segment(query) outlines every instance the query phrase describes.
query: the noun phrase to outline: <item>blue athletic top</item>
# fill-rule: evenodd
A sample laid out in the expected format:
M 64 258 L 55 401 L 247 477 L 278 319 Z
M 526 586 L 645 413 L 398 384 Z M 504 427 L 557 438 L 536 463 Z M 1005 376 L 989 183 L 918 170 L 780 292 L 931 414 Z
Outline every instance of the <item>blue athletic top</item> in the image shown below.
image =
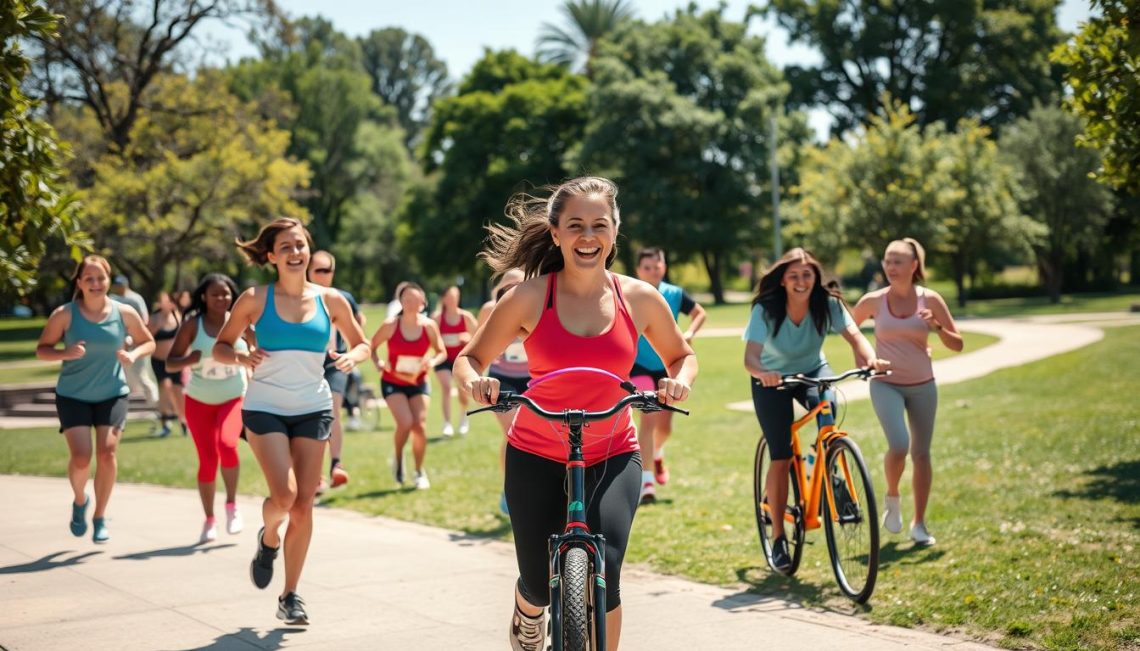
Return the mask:
M 69 303 L 70 323 L 64 334 L 63 341 L 68 347 L 81 341 L 85 342 L 86 353 L 81 359 L 63 361 L 56 388 L 57 395 L 86 402 L 99 402 L 127 395 L 129 390 L 124 371 L 116 353 L 122 349 L 128 333 L 117 302 L 110 301 L 111 309 L 107 318 L 99 323 L 93 323 L 83 316 L 78 304 L 74 302 Z
M 662 281 L 657 288 L 664 297 L 670 308 L 675 322 L 681 312 L 690 313 L 695 303 L 687 296 L 682 288 Z M 665 370 L 666 366 L 654 350 L 646 338 L 642 335 L 639 339 L 635 365 L 640 366 L 648 370 L 656 371 Z
M 324 361 L 332 330 L 332 325 L 322 298 L 317 296 L 317 312 L 304 323 L 292 323 L 283 321 L 276 312 L 274 286 L 270 283 L 263 312 L 255 324 L 256 344 L 268 354 L 255 370 L 246 393 L 242 409 L 288 416 L 306 414 L 332 409 L 332 399 L 330 389 L 324 377 Z
M 761 363 L 765 369 L 786 374 L 809 373 L 823 366 L 827 361 L 822 350 L 825 335 L 818 332 L 809 312 L 798 325 L 785 317 L 777 335 L 773 335 L 774 325 L 763 307 L 756 303 L 753 308 L 743 336 L 744 340 L 762 344 Z M 838 334 L 853 324 L 852 318 L 837 298 L 828 297 L 830 332 Z

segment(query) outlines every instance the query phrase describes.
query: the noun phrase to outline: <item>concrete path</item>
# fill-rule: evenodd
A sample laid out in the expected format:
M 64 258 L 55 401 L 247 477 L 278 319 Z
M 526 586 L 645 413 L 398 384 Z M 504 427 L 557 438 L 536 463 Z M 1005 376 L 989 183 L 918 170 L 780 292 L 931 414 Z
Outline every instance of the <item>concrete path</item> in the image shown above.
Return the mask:
M 0 544 L 0 647 L 8 651 L 92 649 L 138 650 L 385 649 L 416 651 L 505 649 L 515 565 L 512 545 L 433 528 L 333 509 L 317 509 L 314 540 L 300 588 L 313 623 L 307 627 L 287 627 L 275 620 L 275 597 L 281 589 L 281 562 L 272 587 L 260 592 L 249 583 L 248 568 L 260 520 L 259 498 L 241 497 L 239 504 L 247 520 L 247 530 L 236 537 L 221 533 L 215 544 L 197 545 L 200 510 L 196 491 L 127 484 L 117 485 L 109 512 L 112 541 L 103 545 L 69 535 L 68 526 L 70 491 L 64 479 L 0 475 L 0 493 L 5 499 L 5 525 Z M 754 650 L 761 639 L 764 648 L 896 649 L 984 649 L 981 645 L 908 629 L 874 625 L 843 613 L 807 610 L 796 604 L 627 568 L 623 576 L 625 623 L 622 648 L 633 651 Z

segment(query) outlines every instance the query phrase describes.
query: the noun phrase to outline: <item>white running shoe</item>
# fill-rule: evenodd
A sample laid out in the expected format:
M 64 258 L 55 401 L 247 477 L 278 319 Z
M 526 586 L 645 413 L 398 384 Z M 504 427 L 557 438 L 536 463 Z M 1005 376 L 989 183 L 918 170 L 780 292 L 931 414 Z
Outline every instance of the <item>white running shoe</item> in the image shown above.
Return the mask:
M 884 512 L 882 520 L 882 526 L 888 531 L 896 534 L 901 532 L 902 528 L 902 524 L 900 496 L 885 496 L 885 503 Z
M 244 526 L 243 519 L 235 504 L 227 504 L 226 509 L 226 529 L 228 534 L 233 535 L 240 533 Z
M 442 431 L 442 435 L 446 438 L 450 438 L 450 437 L 454 436 L 455 432 L 450 422 L 445 423 Z
M 639 498 L 639 504 L 649 504 L 656 501 L 656 492 L 654 484 L 652 480 L 643 483 Z
M 469 431 L 469 424 L 467 419 L 463 418 L 458 428 L 458 434 L 462 436 L 467 434 Z
M 349 431 L 359 431 L 363 429 L 363 424 L 359 416 L 354 414 L 349 419 L 347 422 L 346 427 Z
M 928 532 L 924 523 L 916 523 L 911 526 L 909 534 L 911 539 L 915 542 L 916 546 L 931 546 L 935 545 L 936 541 L 935 537 Z
M 414 485 L 417 490 L 426 490 L 430 488 L 430 484 L 426 472 L 422 470 L 415 473 Z
M 199 540 L 201 544 L 215 541 L 217 538 L 217 530 L 215 520 L 207 520 L 204 524 Z

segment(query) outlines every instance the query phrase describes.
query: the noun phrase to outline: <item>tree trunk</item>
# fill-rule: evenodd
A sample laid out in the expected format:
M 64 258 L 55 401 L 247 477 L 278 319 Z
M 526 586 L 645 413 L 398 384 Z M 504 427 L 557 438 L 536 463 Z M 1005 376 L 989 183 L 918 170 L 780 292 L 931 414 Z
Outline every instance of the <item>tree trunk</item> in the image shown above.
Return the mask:
M 1061 266 L 1060 255 L 1056 255 L 1046 252 L 1038 253 L 1038 268 L 1041 279 L 1046 289 L 1051 303 L 1056 304 L 1060 302 L 1063 277 L 1061 271 Z
M 721 305 L 725 304 L 724 291 L 721 274 L 722 272 L 722 260 L 720 254 L 706 251 L 701 253 L 710 281 L 710 290 L 716 305 Z
M 1130 255 L 1129 276 L 1129 284 L 1135 286 L 1140 284 L 1140 250 L 1133 250 Z

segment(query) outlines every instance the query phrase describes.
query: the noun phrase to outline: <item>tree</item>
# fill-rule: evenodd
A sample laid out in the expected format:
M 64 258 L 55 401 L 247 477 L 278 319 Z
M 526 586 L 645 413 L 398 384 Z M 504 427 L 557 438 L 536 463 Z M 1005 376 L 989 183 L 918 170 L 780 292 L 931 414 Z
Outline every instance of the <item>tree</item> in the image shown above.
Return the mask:
M 98 247 L 141 281 L 142 291 L 151 296 L 172 280 L 184 280 L 206 270 L 238 269 L 237 255 L 232 243 L 236 235 L 248 236 L 260 222 L 279 215 L 305 217 L 304 209 L 291 198 L 295 191 L 306 184 L 310 174 L 306 165 L 285 158 L 289 134 L 256 115 L 255 105 L 242 102 L 227 92 L 221 74 L 203 70 L 193 81 L 180 75 L 162 74 L 150 85 L 123 152 L 108 152 L 93 163 L 94 183 L 82 194 Z M 74 124 L 92 127 L 98 119 L 86 106 Z M 129 90 L 110 84 L 109 92 L 127 94 Z
M 51 241 L 59 240 L 72 249 L 73 258 L 89 243 L 80 231 L 76 208 L 59 162 L 67 155 L 67 147 L 59 143 L 54 128 L 35 117 L 38 104 L 23 93 L 21 85 L 29 69 L 29 61 L 20 47 L 20 42 L 35 38 L 45 40 L 53 39 L 57 32 L 57 17 L 33 1 L 15 0 L 0 5 L 0 189 L 0 224 L 3 232 L 0 236 L 0 299 L 5 302 L 27 295 L 37 284 L 36 270 Z
M 797 102 L 826 108 L 835 118 L 839 134 L 867 121 L 880 107 L 881 94 L 888 93 L 917 113 L 920 126 L 940 122 L 952 129 L 963 118 L 973 117 L 994 129 L 1029 111 L 1035 101 L 1048 99 L 1060 91 L 1060 70 L 1051 67 L 1047 55 L 1063 39 L 1055 18 L 1058 0 L 865 0 L 856 3 L 837 0 L 769 0 L 764 11 L 789 31 L 791 40 L 816 47 L 824 60 L 816 67 L 790 66 L 786 71 Z
M 450 91 L 446 63 L 436 57 L 433 49 L 427 39 L 418 34 L 411 34 L 400 28 L 386 28 L 373 31 L 358 41 L 362 52 L 364 68 L 372 79 L 372 91 L 396 111 L 397 119 L 405 134 L 405 145 L 410 149 L 428 122 L 431 105 Z
M 723 7 L 701 13 L 693 6 L 655 24 L 629 23 L 601 46 L 595 63 L 596 79 L 590 93 L 589 122 L 582 146 L 569 158 L 572 168 L 611 177 L 620 187 L 619 202 L 623 208 L 622 234 L 634 242 L 665 247 L 676 261 L 700 257 L 709 276 L 715 301 L 723 302 L 723 275 L 735 257 L 746 256 L 772 232 L 766 192 L 770 190 L 769 157 L 769 119 L 782 106 L 788 90 L 779 71 L 764 58 L 764 39 L 747 34 L 747 23 L 726 20 Z M 788 162 L 798 142 L 807 139 L 807 128 L 802 114 L 781 116 L 781 157 Z M 622 247 L 627 256 L 633 245 Z
M 1100 150 L 1103 155 L 1097 176 L 1110 186 L 1140 197 L 1140 104 L 1135 100 L 1140 94 L 1140 5 L 1122 0 L 1093 0 L 1092 5 L 1101 7 L 1102 15 L 1091 17 L 1069 43 L 1060 46 L 1053 52 L 1053 59 L 1066 67 L 1066 79 L 1073 92 L 1065 98 L 1065 106 L 1083 119 L 1084 131 L 1077 137 L 1080 143 Z
M 587 77 L 593 78 L 592 64 L 597 55 L 599 41 L 614 33 L 623 21 L 633 18 L 633 9 L 626 0 L 566 0 L 560 8 L 565 20 L 565 26 L 561 27 L 550 23 L 543 23 L 538 40 L 538 60 L 572 67 L 582 65 Z
M 1047 236 L 1034 247 L 1039 273 L 1053 303 L 1059 302 L 1065 280 L 1065 266 L 1083 252 L 1087 253 L 1095 248 L 1112 209 L 1113 198 L 1109 190 L 1090 176 L 1100 165 L 1100 152 L 1075 145 L 1076 138 L 1084 129 L 1081 120 L 1057 107 L 1039 106 L 1008 128 L 1001 138 L 1001 150 L 1013 168 L 1019 187 L 1019 201 L 1022 211 L 1047 229 Z

